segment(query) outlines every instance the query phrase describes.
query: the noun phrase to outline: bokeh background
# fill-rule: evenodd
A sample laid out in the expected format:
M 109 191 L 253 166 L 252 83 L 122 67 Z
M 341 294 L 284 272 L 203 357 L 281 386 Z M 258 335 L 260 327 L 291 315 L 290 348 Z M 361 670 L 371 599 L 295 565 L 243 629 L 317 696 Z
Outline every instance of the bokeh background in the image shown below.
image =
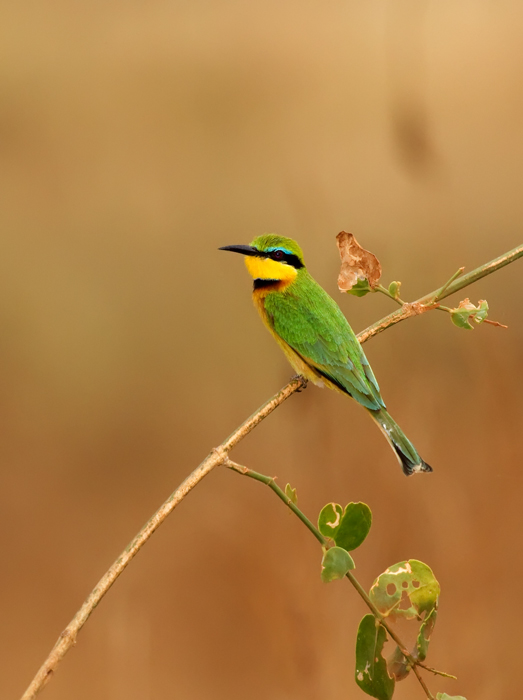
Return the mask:
M 261 232 L 274 231 L 299 239 L 311 272 L 337 300 L 357 331 L 393 309 L 391 301 L 374 294 L 361 299 L 338 294 L 335 235 L 344 228 L 381 259 L 386 283 L 399 278 L 404 298 L 413 299 L 439 286 L 462 264 L 469 270 L 522 243 L 523 210 L 523 8 L 516 0 L 273 2 L 150 0 L 87 2 L 29 0 L 0 6 L 0 459 L 0 697 L 19 698 L 60 633 L 101 575 L 163 500 L 215 445 L 287 381 L 292 372 L 251 306 L 250 283 L 239 257 L 217 252 L 219 245 L 248 242 Z M 362 409 L 340 396 L 313 387 L 289 400 L 234 451 L 235 460 L 297 486 L 301 507 L 314 519 L 324 503 L 364 500 L 374 511 L 374 529 L 357 555 L 358 575 L 366 587 L 389 565 L 410 557 L 428 562 L 442 585 L 440 617 L 428 657 L 432 665 L 458 675 L 458 682 L 428 678 L 430 688 L 481 700 L 513 698 L 520 694 L 520 668 L 522 488 L 523 262 L 517 262 L 456 296 L 488 299 L 492 317 L 510 327 L 459 331 L 444 314 L 432 313 L 400 324 L 365 345 L 389 408 L 435 471 L 432 475 L 405 479 L 384 439 Z M 261 485 L 218 468 L 174 512 L 100 604 L 43 695 L 50 700 L 186 700 L 299 700 L 365 698 L 353 681 L 355 632 L 365 607 L 346 583 L 320 584 L 320 548 L 301 524 Z M 399 700 L 423 697 L 411 677 L 396 689 Z

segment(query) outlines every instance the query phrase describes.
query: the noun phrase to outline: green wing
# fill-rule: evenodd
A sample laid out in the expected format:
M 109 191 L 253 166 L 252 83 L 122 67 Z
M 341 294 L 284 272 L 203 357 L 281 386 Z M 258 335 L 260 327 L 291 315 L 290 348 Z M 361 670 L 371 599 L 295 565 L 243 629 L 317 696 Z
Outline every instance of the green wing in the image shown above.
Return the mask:
M 296 282 L 284 292 L 269 293 L 265 299 L 265 310 L 269 321 L 275 332 L 309 364 L 367 408 L 377 410 L 384 406 L 376 380 L 359 342 L 336 302 L 308 275 L 301 283 Z

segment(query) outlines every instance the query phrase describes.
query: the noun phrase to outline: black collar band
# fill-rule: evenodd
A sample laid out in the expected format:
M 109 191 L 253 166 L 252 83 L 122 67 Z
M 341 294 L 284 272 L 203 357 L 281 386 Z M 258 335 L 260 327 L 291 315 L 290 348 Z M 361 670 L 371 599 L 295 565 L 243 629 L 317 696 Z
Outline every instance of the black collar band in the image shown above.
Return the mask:
M 264 279 L 259 278 L 255 279 L 254 278 L 253 287 L 254 290 L 265 288 L 273 286 L 281 282 L 281 280 L 273 279 Z

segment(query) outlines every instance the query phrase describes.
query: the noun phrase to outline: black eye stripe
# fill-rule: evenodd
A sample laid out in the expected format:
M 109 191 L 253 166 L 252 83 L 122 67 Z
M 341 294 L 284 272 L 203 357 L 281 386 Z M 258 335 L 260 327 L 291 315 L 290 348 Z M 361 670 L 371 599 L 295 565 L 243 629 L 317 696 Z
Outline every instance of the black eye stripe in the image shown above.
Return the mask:
M 300 259 L 297 255 L 293 254 L 280 250 L 268 252 L 268 257 L 278 262 L 284 262 L 292 266 L 297 269 L 303 268 L 304 266 Z

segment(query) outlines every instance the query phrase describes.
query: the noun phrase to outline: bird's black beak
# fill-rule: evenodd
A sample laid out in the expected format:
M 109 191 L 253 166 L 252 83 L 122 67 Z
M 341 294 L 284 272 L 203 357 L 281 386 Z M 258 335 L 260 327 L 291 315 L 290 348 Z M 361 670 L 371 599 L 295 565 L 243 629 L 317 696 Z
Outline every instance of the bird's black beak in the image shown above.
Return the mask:
M 220 247 L 219 250 L 222 250 L 234 252 L 249 256 L 257 256 L 261 253 L 255 248 L 251 246 L 245 245 L 231 245 L 229 246 Z

